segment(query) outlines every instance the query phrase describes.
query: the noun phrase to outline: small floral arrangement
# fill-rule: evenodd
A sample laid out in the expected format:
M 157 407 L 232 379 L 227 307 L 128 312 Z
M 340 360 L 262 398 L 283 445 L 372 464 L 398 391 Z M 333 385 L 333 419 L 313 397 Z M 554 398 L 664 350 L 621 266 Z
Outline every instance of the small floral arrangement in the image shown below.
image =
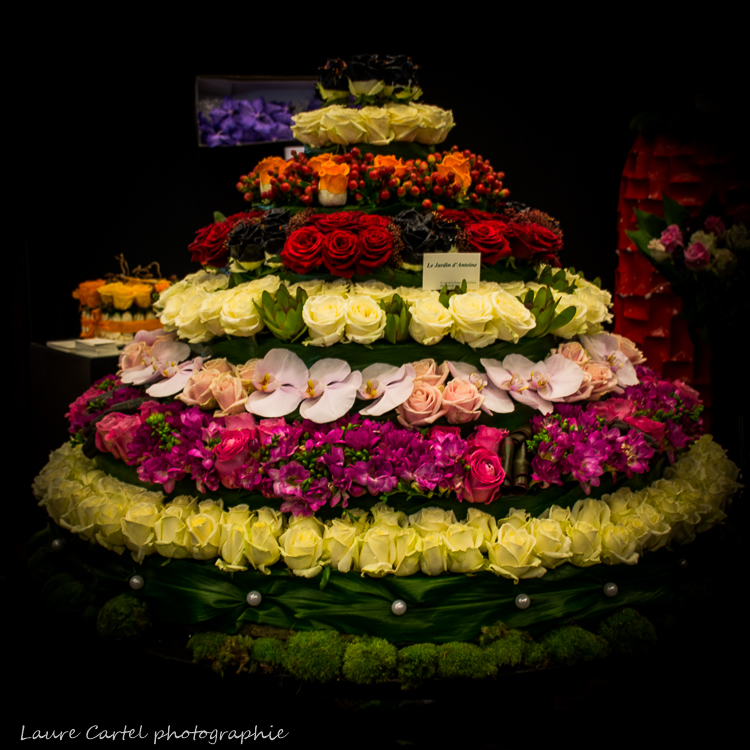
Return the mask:
M 316 205 L 327 206 L 353 205 L 358 208 L 382 208 L 399 204 L 431 210 L 433 205 L 458 208 L 465 207 L 484 209 L 503 206 L 510 193 L 503 185 L 504 173 L 494 171 L 489 161 L 467 150 L 461 151 L 455 146 L 450 150 L 431 154 L 424 158 L 408 159 L 362 152 L 356 146 L 343 155 L 326 153 L 311 157 L 297 152 L 288 162 L 276 156 L 263 160 L 249 174 L 241 176 L 237 186 L 247 202 L 264 205 L 271 204 L 304 207 Z
M 627 233 L 641 251 L 670 283 L 675 292 L 681 296 L 683 304 L 682 314 L 699 326 L 718 321 L 730 322 L 739 314 L 747 314 L 748 300 L 745 287 L 747 281 L 750 252 L 750 206 L 742 206 L 734 217 L 727 216 L 722 206 L 712 197 L 696 217 L 691 217 L 690 211 L 664 195 L 664 218 L 636 210 L 639 229 Z
M 292 139 L 292 116 L 290 103 L 268 102 L 263 96 L 252 100 L 237 100 L 227 95 L 220 107 L 214 107 L 207 118 L 200 110 L 198 114 L 198 125 L 201 137 L 201 143 L 210 147 L 225 146 L 233 146 L 250 143 L 275 141 Z
M 336 58 L 329 59 L 324 66 L 318 69 L 319 77 L 317 87 L 319 96 L 326 102 L 342 102 L 356 106 L 367 104 L 388 102 L 407 103 L 418 99 L 422 94 L 418 79 L 418 67 L 408 55 L 375 55 L 356 55 L 347 60 Z

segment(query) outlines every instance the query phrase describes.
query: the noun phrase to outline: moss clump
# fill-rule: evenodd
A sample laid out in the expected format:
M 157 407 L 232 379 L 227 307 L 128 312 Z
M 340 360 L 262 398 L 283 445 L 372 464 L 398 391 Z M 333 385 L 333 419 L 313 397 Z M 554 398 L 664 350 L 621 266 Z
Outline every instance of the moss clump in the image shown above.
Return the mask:
M 438 673 L 441 678 L 464 678 L 481 679 L 495 676 L 497 672 L 497 666 L 493 659 L 488 659 L 485 650 L 474 644 L 461 642 L 453 642 L 438 645 Z
M 515 667 L 523 663 L 529 647 L 533 644 L 533 640 L 529 634 L 524 631 L 518 630 L 507 630 L 505 635 L 494 640 L 490 644 L 485 647 L 485 651 L 494 661 L 498 668 L 505 667 Z
M 511 631 L 501 620 L 492 625 L 483 627 L 481 628 L 480 643 L 481 646 L 486 646 L 500 639 L 506 638 Z
M 358 684 L 370 684 L 384 682 L 391 678 L 396 672 L 398 653 L 397 648 L 383 638 L 363 638 L 351 643 L 346 648 L 343 665 L 343 675 L 349 680 Z
M 264 671 L 273 671 L 274 669 L 282 666 L 284 662 L 286 649 L 285 642 L 279 639 L 270 637 L 260 637 L 253 640 L 252 653 L 253 661 L 257 663 Z
M 626 608 L 607 617 L 600 625 L 598 633 L 601 637 L 608 641 L 614 653 L 624 656 L 638 656 L 647 653 L 655 646 L 657 635 L 654 625 L 646 618 L 632 608 Z
M 42 588 L 41 593 L 46 605 L 52 612 L 54 617 L 62 619 L 79 618 L 86 606 L 90 601 L 90 596 L 83 583 L 68 573 L 59 573 L 49 578 Z
M 571 666 L 605 657 L 609 651 L 608 643 L 602 638 L 578 626 L 565 626 L 548 633 L 542 640 L 552 663 L 567 666 Z
M 398 650 L 397 663 L 398 680 L 402 683 L 402 689 L 409 690 L 434 677 L 437 671 L 438 648 L 435 644 L 425 643 L 423 644 L 414 644 Z
M 340 674 L 344 656 L 344 645 L 338 632 L 330 630 L 322 630 L 293 633 L 288 640 L 284 661 L 285 668 L 295 677 L 304 681 L 315 681 L 323 683 L 337 678 Z
M 135 641 L 144 636 L 151 626 L 151 621 L 146 603 L 129 594 L 121 594 L 105 603 L 99 612 L 96 621 L 96 626 L 100 635 L 110 641 L 120 642 Z
M 545 647 L 541 643 L 533 642 L 528 645 L 524 654 L 524 665 L 529 668 L 534 669 L 542 669 L 546 667 L 549 662 L 549 656 Z
M 253 641 L 250 637 L 238 635 L 232 636 L 215 632 L 205 632 L 195 634 L 188 643 L 188 647 L 192 652 L 195 661 L 208 661 L 212 669 L 219 674 L 223 675 L 226 669 L 230 668 L 237 672 L 254 672 L 256 668 L 255 664 L 251 662 L 250 653 Z

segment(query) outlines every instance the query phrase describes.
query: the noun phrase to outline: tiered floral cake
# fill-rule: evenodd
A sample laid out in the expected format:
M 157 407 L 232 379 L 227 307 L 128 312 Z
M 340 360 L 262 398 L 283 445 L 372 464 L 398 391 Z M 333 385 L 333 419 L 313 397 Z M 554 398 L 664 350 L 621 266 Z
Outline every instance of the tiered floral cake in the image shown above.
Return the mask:
M 95 384 L 70 407 L 72 442 L 55 452 L 34 485 L 37 496 L 59 528 L 90 542 L 93 549 L 76 548 L 120 586 L 149 604 L 158 619 L 231 633 L 247 623 L 303 632 L 325 630 L 408 643 L 470 643 L 497 621 L 537 633 L 655 599 L 668 590 L 680 565 L 672 548 L 719 522 L 736 486 L 736 469 L 701 427 L 699 400 L 689 385 L 660 380 L 632 343 L 603 329 L 611 320 L 611 296 L 576 270 L 561 268 L 562 231 L 553 217 L 509 200 L 503 174 L 470 150 L 438 150 L 453 125 L 452 113 L 414 103 L 421 93 L 409 58 L 369 58 L 329 62 L 321 76 L 321 95 L 335 103 L 297 118 L 295 134 L 308 148 L 291 159 L 266 158 L 237 183 L 249 207 L 200 230 L 189 249 L 203 268 L 165 291 L 158 302 L 163 330 L 139 334 L 121 357 L 119 373 Z M 423 269 L 436 252 L 481 262 L 481 282 L 423 288 Z

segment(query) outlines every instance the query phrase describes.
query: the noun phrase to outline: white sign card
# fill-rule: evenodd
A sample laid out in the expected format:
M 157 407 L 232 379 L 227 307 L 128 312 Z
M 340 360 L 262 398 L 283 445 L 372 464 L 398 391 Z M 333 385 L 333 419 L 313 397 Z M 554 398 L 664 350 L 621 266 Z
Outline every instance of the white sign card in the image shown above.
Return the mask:
M 440 290 L 445 286 L 450 289 L 461 285 L 462 281 L 466 280 L 468 291 L 475 291 L 479 289 L 481 262 L 481 253 L 424 253 L 423 258 L 423 279 L 422 288 L 428 290 Z

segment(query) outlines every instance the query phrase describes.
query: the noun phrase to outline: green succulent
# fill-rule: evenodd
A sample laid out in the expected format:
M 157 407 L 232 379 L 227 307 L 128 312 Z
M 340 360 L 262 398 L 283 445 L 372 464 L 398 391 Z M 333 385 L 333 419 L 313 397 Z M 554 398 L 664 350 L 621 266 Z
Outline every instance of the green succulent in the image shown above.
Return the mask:
M 275 301 L 268 291 L 264 291 L 261 298 L 261 304 L 254 303 L 259 315 L 268 329 L 277 339 L 287 342 L 293 342 L 297 340 L 308 330 L 303 321 L 302 312 L 309 295 L 299 286 L 295 296 L 290 295 L 287 288 L 282 285 L 277 291 Z

